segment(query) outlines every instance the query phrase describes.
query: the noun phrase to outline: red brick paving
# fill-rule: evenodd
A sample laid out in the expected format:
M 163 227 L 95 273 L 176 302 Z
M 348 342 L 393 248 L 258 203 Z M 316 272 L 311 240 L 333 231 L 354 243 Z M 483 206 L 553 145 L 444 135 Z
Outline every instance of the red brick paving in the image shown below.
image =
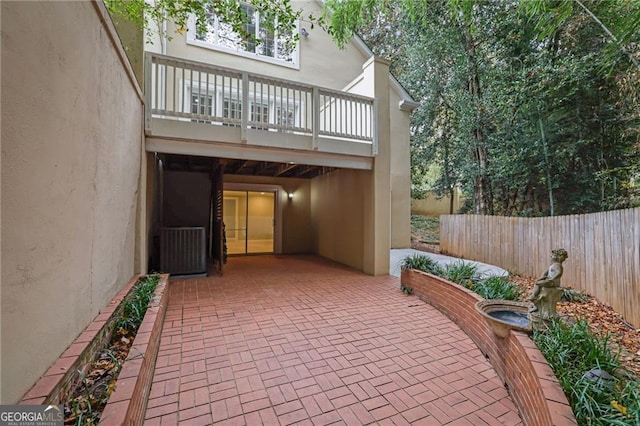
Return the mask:
M 468 425 L 521 424 L 516 408 L 492 368 L 469 338 L 452 322 L 429 305 L 399 292 L 399 279 L 391 276 L 371 277 L 314 256 L 261 256 L 230 258 L 224 276 L 172 281 L 169 286 L 170 298 L 145 423 L 151 425 L 182 424 L 186 425 L 235 424 L 241 425 L 336 424 L 358 425 L 363 424 Z

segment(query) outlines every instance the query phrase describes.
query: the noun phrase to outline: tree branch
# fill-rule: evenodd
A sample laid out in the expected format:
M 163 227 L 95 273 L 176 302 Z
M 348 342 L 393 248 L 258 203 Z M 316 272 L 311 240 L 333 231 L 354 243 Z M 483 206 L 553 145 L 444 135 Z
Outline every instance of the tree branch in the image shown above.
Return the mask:
M 581 0 L 575 0 L 576 3 L 594 20 L 611 39 L 615 42 L 623 53 L 627 55 L 633 64 L 640 70 L 640 64 L 632 54 L 621 44 L 616 36 L 606 27 L 602 21 L 581 2 Z

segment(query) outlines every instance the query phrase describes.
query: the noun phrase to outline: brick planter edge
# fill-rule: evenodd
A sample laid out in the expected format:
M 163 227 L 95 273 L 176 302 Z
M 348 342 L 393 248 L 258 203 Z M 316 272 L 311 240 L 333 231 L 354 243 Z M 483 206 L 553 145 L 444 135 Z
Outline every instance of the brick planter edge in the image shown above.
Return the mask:
M 161 275 L 152 300 L 137 333 L 127 358 L 118 376 L 117 386 L 102 413 L 100 425 L 142 424 L 145 412 L 159 346 L 160 337 L 168 300 L 168 275 Z M 63 353 L 57 360 L 22 398 L 19 404 L 26 405 L 61 404 L 72 390 L 78 369 L 86 373 L 92 361 L 100 350 L 109 342 L 110 332 L 122 309 L 121 303 L 128 295 L 141 276 L 135 274 L 127 283 Z
M 577 424 L 570 406 L 558 381 L 546 360 L 533 341 L 526 334 L 511 330 L 506 338 L 498 338 L 475 308 L 475 303 L 483 299 L 478 295 L 463 287 L 436 276 L 415 270 L 403 270 L 401 274 L 402 284 L 413 289 L 413 295 L 430 304 L 447 316 L 461 328 L 474 342 L 486 357 L 508 389 L 525 425 L 538 426 L 547 426 L 554 425 L 561 426 Z

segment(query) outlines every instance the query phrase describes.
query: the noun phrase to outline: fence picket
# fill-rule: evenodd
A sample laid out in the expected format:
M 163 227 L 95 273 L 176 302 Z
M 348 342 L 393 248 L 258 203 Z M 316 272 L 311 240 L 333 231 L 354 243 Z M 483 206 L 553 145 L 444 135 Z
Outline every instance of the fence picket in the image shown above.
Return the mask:
M 449 254 L 497 265 L 514 272 L 536 277 L 548 266 L 550 250 L 563 246 L 570 254 L 565 266 L 564 284 L 593 295 L 601 301 L 609 304 L 633 325 L 640 328 L 640 237 L 640 208 L 580 215 L 562 216 L 542 218 L 517 218 L 470 215 L 441 215 L 441 247 Z

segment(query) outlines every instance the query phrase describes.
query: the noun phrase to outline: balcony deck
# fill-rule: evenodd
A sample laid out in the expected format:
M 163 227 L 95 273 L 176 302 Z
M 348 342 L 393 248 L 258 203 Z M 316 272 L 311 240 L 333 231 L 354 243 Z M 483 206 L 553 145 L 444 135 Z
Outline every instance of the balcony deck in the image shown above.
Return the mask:
M 294 162 L 314 165 L 370 169 L 377 151 L 375 121 L 376 105 L 373 98 L 211 65 L 147 52 L 145 71 L 145 93 L 147 106 L 145 119 L 146 147 L 148 151 L 268 161 Z

